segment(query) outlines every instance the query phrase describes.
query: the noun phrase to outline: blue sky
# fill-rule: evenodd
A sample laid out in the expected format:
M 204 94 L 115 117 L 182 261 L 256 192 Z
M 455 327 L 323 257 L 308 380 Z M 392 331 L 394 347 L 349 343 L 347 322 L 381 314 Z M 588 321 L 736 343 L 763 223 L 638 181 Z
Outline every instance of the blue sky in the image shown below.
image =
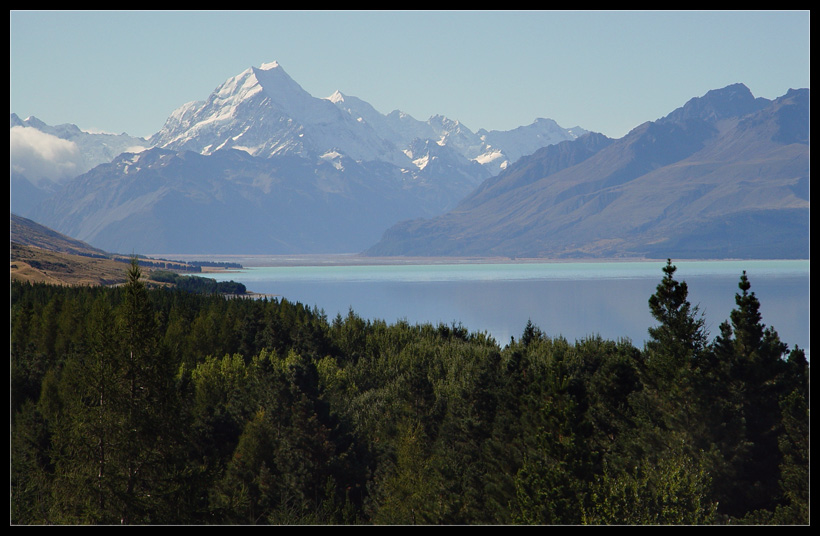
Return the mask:
M 74 123 L 84 129 L 148 136 L 159 130 L 172 111 L 188 101 L 205 99 L 220 83 L 250 67 L 276 60 L 298 84 L 315 97 L 326 97 L 337 91 L 364 99 L 384 114 L 397 108 L 421 120 L 438 113 L 460 121 L 471 129 L 506 130 L 530 123 L 539 116 L 554 119 L 563 127 L 579 126 L 618 138 L 643 122 L 662 117 L 691 98 L 736 82 L 745 83 L 756 97 L 777 98 L 790 88 L 810 87 L 810 11 L 206 11 L 10 11 L 10 110 L 24 118 L 33 115 L 50 124 Z

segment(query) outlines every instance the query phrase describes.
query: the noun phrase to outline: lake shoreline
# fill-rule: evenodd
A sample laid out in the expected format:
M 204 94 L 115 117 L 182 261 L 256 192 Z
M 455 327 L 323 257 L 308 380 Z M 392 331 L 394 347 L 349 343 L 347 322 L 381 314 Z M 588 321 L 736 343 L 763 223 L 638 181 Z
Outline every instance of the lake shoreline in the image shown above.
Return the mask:
M 421 258 L 379 258 L 379 263 L 356 255 L 302 256 L 259 256 L 231 257 L 232 262 L 251 260 L 257 266 L 199 275 L 243 283 L 255 297 L 277 297 L 319 308 L 331 318 L 353 311 L 364 320 L 404 321 L 411 323 L 459 323 L 472 332 L 487 332 L 498 342 L 519 336 L 529 320 L 552 336 L 564 336 L 570 340 L 598 334 L 607 339 L 626 337 L 640 345 L 653 322 L 647 301 L 663 278 L 664 259 L 573 260 L 481 258 L 435 258 L 433 263 Z M 764 321 L 777 329 L 783 340 L 809 350 L 810 260 L 674 260 L 676 279 L 689 283 L 689 300 L 704 314 L 710 333 L 717 333 L 720 323 L 731 315 L 741 273 L 748 272 L 754 293 L 761 298 Z
M 167 258 L 184 262 L 201 261 L 228 262 L 241 264 L 243 268 L 252 267 L 269 267 L 362 266 L 440 265 L 501 264 L 542 264 L 591 263 L 664 262 L 667 259 L 640 257 L 587 258 L 548 258 L 544 257 L 530 258 L 508 257 L 403 257 L 399 256 L 389 257 L 375 257 L 358 254 L 332 254 L 254 255 L 232 254 L 165 254 L 151 254 L 153 258 Z M 807 259 L 751 259 L 717 258 L 715 259 L 672 259 L 673 263 L 677 262 L 744 261 L 791 260 L 809 260 Z M 230 272 L 236 269 L 217 268 L 209 271 Z

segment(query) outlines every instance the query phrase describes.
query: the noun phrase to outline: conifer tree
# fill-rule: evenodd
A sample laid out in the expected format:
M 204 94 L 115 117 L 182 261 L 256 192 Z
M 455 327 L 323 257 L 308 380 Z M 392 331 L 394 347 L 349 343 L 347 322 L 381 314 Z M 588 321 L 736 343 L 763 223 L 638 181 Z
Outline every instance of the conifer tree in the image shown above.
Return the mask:
M 688 286 L 686 282 L 675 280 L 674 275 L 677 269 L 669 258 L 663 270 L 664 277 L 661 283 L 657 286 L 656 291 L 649 299 L 650 312 L 659 325 L 649 328 L 650 339 L 647 343 L 647 349 L 650 354 L 650 360 L 654 361 L 653 371 L 672 380 L 674 375 L 691 367 L 691 361 L 700 358 L 707 345 L 708 336 L 704 328 L 705 323 L 700 314 L 697 306 L 692 306 L 688 299 Z
M 182 428 L 180 418 L 174 411 L 173 365 L 159 352 L 157 332 L 152 309 L 136 258 L 131 260 L 120 306 L 114 310 L 102 299 L 95 303 L 90 317 L 86 351 L 68 360 L 43 408 L 56 426 L 53 445 L 56 473 L 53 491 L 57 519 L 63 522 L 132 524 L 181 520 L 175 510 L 173 497 L 179 486 L 176 470 L 179 464 L 176 433 Z
M 570 380 L 561 362 L 552 362 L 540 382 L 544 384 L 544 392 L 539 394 L 532 410 L 535 429 L 531 447 L 525 451 L 523 463 L 515 478 L 516 498 L 510 505 L 514 522 L 528 524 L 576 524 L 580 522 L 580 509 L 591 455 L 588 443 L 584 443 L 583 422 L 578 402 L 569 392 Z
M 644 432 L 640 447 L 660 455 L 671 442 L 681 441 L 696 450 L 696 438 L 701 432 L 702 421 L 698 404 L 697 380 L 696 376 L 698 364 L 703 361 L 708 347 L 705 323 L 698 309 L 688 301 L 688 287 L 686 282 L 679 282 L 674 277 L 677 268 L 667 259 L 663 279 L 649 300 L 650 312 L 659 324 L 649 329 L 650 340 L 646 341 L 644 366 L 642 376 L 643 389 L 631 398 Z
M 782 456 L 780 485 L 785 501 L 775 510 L 774 521 L 780 524 L 809 524 L 810 519 L 809 466 L 809 412 L 807 400 L 798 389 L 794 389 L 791 393 L 782 399 L 783 425 L 784 431 L 779 438 L 779 446 Z
M 60 523 L 119 523 L 124 505 L 123 445 L 127 431 L 126 406 L 127 381 L 124 363 L 118 350 L 116 333 L 111 307 L 102 299 L 95 301 L 88 323 L 87 351 L 68 360 L 56 385 L 59 404 L 52 402 L 44 406 L 52 409 L 46 413 L 54 424 L 53 457 L 56 465 L 53 489 L 54 519 Z
M 763 324 L 759 301 L 754 292 L 749 291 L 751 285 L 744 270 L 738 285 L 740 292 L 735 295 L 736 307 L 730 314 L 730 320 L 720 325 L 720 335 L 715 340 L 715 352 L 727 371 L 725 380 L 732 388 L 734 403 L 744 421 L 745 432 L 742 444 L 736 445 L 742 454 L 738 456 L 738 473 L 733 480 L 736 489 L 725 498 L 733 503 L 728 506 L 730 513 L 739 517 L 744 511 L 763 509 L 772 511 L 777 505 L 780 457 L 778 442 L 781 426 L 780 399 L 789 392 L 785 384 L 788 368 L 784 357 L 788 347 L 782 342 L 774 329 Z
M 396 457 L 394 467 L 381 483 L 379 491 L 379 504 L 373 519 L 375 523 L 416 525 L 421 524 L 435 524 L 441 522 L 441 514 L 439 496 L 442 483 L 441 476 L 433 465 L 433 461 L 427 449 L 423 426 L 410 418 L 400 424 L 400 431 L 396 447 Z

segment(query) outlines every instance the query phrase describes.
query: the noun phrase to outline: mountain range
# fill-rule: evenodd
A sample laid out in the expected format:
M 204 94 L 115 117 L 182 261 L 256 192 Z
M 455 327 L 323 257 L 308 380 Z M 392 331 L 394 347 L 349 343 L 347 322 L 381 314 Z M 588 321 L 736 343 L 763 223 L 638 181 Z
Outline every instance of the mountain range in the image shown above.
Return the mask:
M 577 258 L 598 257 L 751 258 L 809 258 L 810 173 L 809 168 L 809 89 L 793 90 L 774 100 L 755 98 L 745 85 L 735 84 L 692 99 L 660 120 L 639 125 L 621 139 L 610 139 L 595 133 L 540 149 L 485 182 L 450 211 L 438 217 L 401 222 L 386 231 L 381 241 L 367 250 L 367 255 L 424 256 L 483 256 Z
M 69 235 L 111 251 L 138 251 L 188 253 L 326 253 L 360 251 L 377 241 L 386 228 L 402 219 L 434 216 L 450 208 L 482 182 L 510 164 L 512 160 L 541 146 L 574 138 L 587 132 L 581 128 L 565 129 L 544 118 L 510 132 L 484 131 L 475 134 L 462 124 L 438 114 L 423 122 L 397 110 L 385 116 L 361 99 L 337 93 L 326 99 L 312 97 L 287 75 L 277 62 L 250 68 L 217 87 L 206 100 L 187 103 L 172 113 L 161 130 L 142 144 L 150 149 L 137 153 L 124 153 L 66 182 L 43 201 L 24 203 L 14 196 L 11 207 L 22 206 L 21 214 Z
M 566 129 L 545 118 L 510 131 L 472 131 L 462 124 L 438 114 L 423 122 L 397 110 L 383 115 L 363 100 L 337 92 L 324 100 L 309 95 L 275 62 L 245 70 L 217 87 L 205 100 L 187 103 L 173 112 L 159 132 L 147 139 L 119 135 L 102 138 L 87 133 L 68 141 L 64 133 L 80 131 L 72 125 L 49 127 L 32 118 L 22 122 L 12 113 L 11 129 L 18 134 L 35 130 L 71 144 L 60 147 L 70 156 L 107 150 L 100 162 L 84 157 L 85 166 L 54 164 L 48 181 L 19 163 L 12 136 L 11 211 L 109 252 L 263 254 L 362 252 L 368 255 L 423 256 L 589 257 L 808 257 L 809 183 L 809 89 L 793 90 L 775 100 L 755 98 L 743 84 L 735 84 L 694 98 L 661 119 L 640 125 L 619 140 L 577 128 Z
M 66 182 L 90 170 L 100 164 L 109 162 L 123 152 L 141 151 L 150 146 L 147 140 L 125 134 L 96 133 L 84 131 L 72 123 L 52 126 L 33 116 L 23 120 L 11 112 L 10 117 L 10 203 L 12 208 L 22 214 L 27 212 L 39 202 L 59 191 Z

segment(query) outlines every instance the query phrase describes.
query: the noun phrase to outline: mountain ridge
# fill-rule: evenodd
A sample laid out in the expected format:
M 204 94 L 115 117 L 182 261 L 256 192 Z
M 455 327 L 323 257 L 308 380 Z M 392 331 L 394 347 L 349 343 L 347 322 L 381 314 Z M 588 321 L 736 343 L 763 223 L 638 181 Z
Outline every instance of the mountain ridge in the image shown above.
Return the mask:
M 543 149 L 485 183 L 455 209 L 437 218 L 402 222 L 387 230 L 381 241 L 366 251 L 366 255 L 445 256 L 463 255 L 543 257 L 650 256 L 658 257 L 719 256 L 721 251 L 732 256 L 791 256 L 807 259 L 809 206 L 808 90 L 797 90 L 772 101 L 755 99 L 744 85 L 736 84 L 691 100 L 660 120 L 639 125 L 621 139 L 602 144 L 593 154 L 568 167 L 556 166 L 558 145 Z M 743 224 L 759 226 L 755 233 L 744 232 Z M 567 143 L 575 147 L 585 142 L 583 137 Z
M 20 119 L 15 113 L 10 113 L 10 204 L 16 212 L 25 213 L 42 200 L 59 191 L 66 182 L 100 164 L 108 162 L 124 151 L 140 151 L 148 146 L 147 140 L 124 134 L 86 132 L 73 124 L 49 125 L 35 116 Z
M 181 105 L 149 141 L 154 147 L 139 153 L 124 153 L 73 179 L 21 215 L 107 250 L 188 253 L 347 253 L 363 251 L 370 256 L 587 257 L 711 255 L 722 248 L 733 255 L 763 255 L 769 239 L 781 255 L 807 256 L 809 199 L 809 91 L 799 89 L 773 100 L 755 98 L 744 84 L 733 84 L 691 99 L 662 118 L 639 125 L 618 140 L 581 129 L 564 129 L 546 118 L 507 132 L 473 130 L 440 114 L 421 122 L 398 110 L 382 115 L 365 101 L 336 91 L 326 99 L 310 96 L 275 62 L 250 68 L 224 81 L 206 99 Z M 742 244 L 747 225 L 758 225 L 757 244 Z M 26 184 L 12 172 L 12 190 L 35 197 Z M 524 155 L 511 163 L 515 150 Z
M 289 76 L 278 62 L 271 62 L 247 69 L 218 86 L 205 101 L 194 101 L 175 110 L 161 130 L 150 139 L 152 144 L 163 148 L 192 150 L 206 154 L 220 148 L 241 148 L 256 156 L 297 153 L 303 156 L 315 156 L 338 150 L 357 160 L 386 161 L 400 167 L 413 167 L 404 149 L 418 138 L 435 140 L 441 145 L 447 145 L 468 158 L 483 163 L 494 162 L 488 169 L 495 172 L 535 147 L 571 138 L 586 131 L 577 127 L 571 132 L 549 119 L 550 137 L 538 131 L 526 140 L 526 148 L 516 147 L 522 142 L 509 140 L 504 145 L 514 156 L 498 159 L 505 148 L 494 148 L 458 121 L 436 114 L 424 122 L 397 110 L 384 115 L 362 99 L 337 91 L 327 98 L 313 97 Z M 256 117 L 267 114 L 271 119 L 263 121 L 271 126 L 264 129 L 245 119 L 244 108 L 250 108 Z M 218 127 L 223 124 L 230 126 L 223 131 Z M 537 118 L 532 125 L 540 124 Z M 492 132 L 498 136 L 504 133 Z
M 193 252 L 191 247 L 234 248 L 240 245 L 263 251 L 323 253 L 360 251 L 376 241 L 384 229 L 402 218 L 433 216 L 455 206 L 460 199 L 508 161 L 501 150 L 492 148 L 493 159 L 479 158 L 488 148 L 482 139 L 459 122 L 437 114 L 425 123 L 398 111 L 383 115 L 360 99 L 337 92 L 327 99 L 315 98 L 301 88 L 275 61 L 245 70 L 221 83 L 205 100 L 185 103 L 170 114 L 162 129 L 148 140 L 152 148 L 137 154 L 125 153 L 71 180 L 59 192 L 20 212 L 53 228 L 109 250 Z M 547 125 L 554 136 L 573 137 L 552 122 Z M 544 136 L 528 144 L 551 143 Z M 512 148 L 526 136 L 507 143 Z M 287 217 L 300 225 L 281 221 Z

